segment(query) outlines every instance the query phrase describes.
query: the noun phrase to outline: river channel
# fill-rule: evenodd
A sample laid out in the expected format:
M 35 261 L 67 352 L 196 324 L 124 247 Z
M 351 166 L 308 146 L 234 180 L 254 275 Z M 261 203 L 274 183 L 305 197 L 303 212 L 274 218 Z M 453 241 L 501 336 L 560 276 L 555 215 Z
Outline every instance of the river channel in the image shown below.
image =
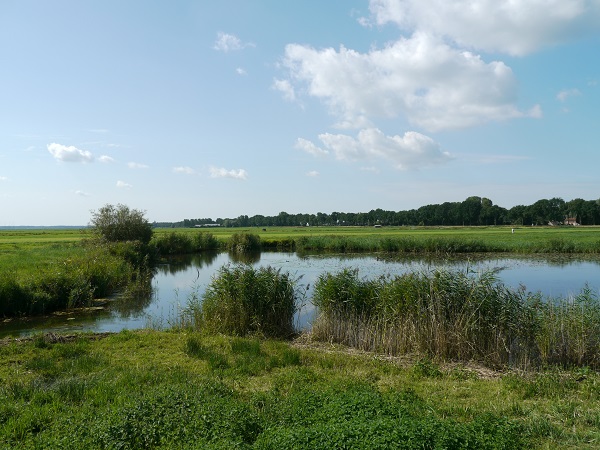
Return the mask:
M 315 312 L 310 302 L 314 283 L 322 273 L 334 273 L 344 268 L 356 268 L 360 277 L 373 278 L 382 275 L 398 275 L 411 271 L 441 268 L 473 272 L 493 270 L 501 282 L 512 288 L 524 287 L 528 291 L 541 293 L 544 297 L 553 298 L 575 295 L 587 285 L 596 294 L 600 293 L 600 260 L 574 256 L 526 257 L 500 255 L 466 255 L 448 259 L 420 257 L 384 257 L 380 255 L 348 254 L 305 255 L 277 252 L 264 252 L 245 257 L 242 261 L 225 253 L 194 255 L 190 257 L 173 259 L 169 263 L 158 266 L 152 282 L 153 292 L 150 297 L 135 301 L 116 299 L 103 308 L 85 312 L 69 312 L 36 318 L 8 320 L 0 323 L 0 338 L 8 336 L 18 337 L 38 332 L 60 332 L 65 333 L 77 331 L 104 332 L 116 332 L 124 329 L 155 328 L 166 328 L 176 324 L 189 299 L 194 296 L 201 298 L 212 277 L 223 265 L 244 262 L 256 267 L 270 266 L 289 273 L 307 294 L 295 321 L 299 329 L 309 329 Z

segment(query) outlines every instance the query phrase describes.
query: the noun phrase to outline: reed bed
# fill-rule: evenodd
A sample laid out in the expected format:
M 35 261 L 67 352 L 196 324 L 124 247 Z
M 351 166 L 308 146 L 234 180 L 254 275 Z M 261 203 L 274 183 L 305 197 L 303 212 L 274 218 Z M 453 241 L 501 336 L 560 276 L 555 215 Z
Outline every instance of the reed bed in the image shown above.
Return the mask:
M 375 252 L 449 254 L 462 253 L 517 253 L 522 254 L 553 253 L 574 254 L 572 253 L 595 254 L 600 253 L 600 241 L 580 241 L 558 236 L 538 237 L 534 240 L 525 240 L 521 238 L 500 240 L 496 236 L 493 240 L 482 237 L 459 236 L 453 237 L 446 234 L 435 235 L 393 236 L 383 234 L 379 236 L 375 235 L 356 236 L 332 235 L 298 236 L 294 242 L 294 248 L 298 251 Z
M 212 233 L 205 232 L 192 234 L 172 231 L 168 233 L 163 233 L 154 237 L 151 243 L 156 253 L 162 256 L 187 254 L 218 250 L 221 246 L 220 242 L 216 239 Z
M 393 355 L 408 354 L 422 354 L 441 360 L 478 361 L 493 367 L 511 367 L 527 369 L 548 365 L 600 367 L 600 300 L 589 288 L 573 298 L 559 299 L 541 299 L 539 295 L 508 288 L 499 282 L 492 272 L 474 274 L 442 270 L 410 273 L 394 277 L 382 277 L 374 280 L 360 279 L 355 269 L 345 269 L 337 273 L 321 275 L 314 287 L 313 302 L 320 312 L 311 330 L 315 339 L 340 343 L 364 350 L 381 352 Z
M 297 296 L 296 281 L 289 275 L 271 267 L 254 268 L 247 265 L 239 264 L 235 266 L 224 265 L 213 278 L 207 288 L 200 306 L 201 310 L 200 319 L 200 328 L 210 332 L 230 334 L 241 336 L 256 334 L 268 337 L 289 338 L 294 334 L 294 315 L 297 309 Z

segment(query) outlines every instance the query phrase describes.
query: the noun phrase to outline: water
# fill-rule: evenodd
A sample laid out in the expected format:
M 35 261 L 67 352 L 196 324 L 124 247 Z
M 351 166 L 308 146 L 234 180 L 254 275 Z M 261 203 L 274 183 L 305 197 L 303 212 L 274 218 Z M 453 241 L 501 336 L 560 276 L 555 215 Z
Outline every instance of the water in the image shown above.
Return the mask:
M 227 253 L 200 255 L 173 260 L 168 264 L 159 266 L 153 279 L 153 293 L 151 297 L 135 301 L 114 300 L 106 308 L 85 313 L 63 313 L 40 318 L 16 319 L 0 324 L 0 336 L 21 336 L 41 331 L 66 332 L 80 331 L 109 332 L 147 327 L 162 328 L 175 324 L 191 295 L 201 297 L 214 274 L 225 264 L 241 262 L 250 263 L 256 267 L 271 266 L 289 273 L 304 288 L 308 287 L 306 300 L 295 320 L 299 328 L 309 328 L 314 315 L 314 309 L 310 303 L 312 287 L 320 274 L 327 272 L 334 273 L 346 267 L 357 268 L 361 277 L 371 278 L 386 274 L 394 275 L 416 270 L 429 270 L 435 268 L 443 268 L 473 272 L 494 270 L 501 281 L 508 286 L 515 288 L 522 286 L 528 291 L 541 293 L 547 297 L 563 297 L 577 293 L 587 284 L 596 293 L 600 292 L 600 259 L 583 259 L 575 257 L 531 257 L 471 255 L 447 259 L 415 257 L 389 258 L 373 255 L 316 255 L 300 256 L 295 253 L 265 252 L 243 257 L 244 261 L 233 259 Z

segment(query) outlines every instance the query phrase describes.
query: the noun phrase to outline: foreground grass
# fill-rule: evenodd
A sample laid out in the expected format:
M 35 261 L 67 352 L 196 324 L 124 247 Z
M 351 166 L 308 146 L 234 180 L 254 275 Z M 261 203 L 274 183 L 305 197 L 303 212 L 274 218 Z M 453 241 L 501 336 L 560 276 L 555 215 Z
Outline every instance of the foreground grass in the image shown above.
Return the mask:
M 0 343 L 0 448 L 384 448 L 597 448 L 600 436 L 600 375 L 584 369 L 574 372 L 539 372 L 529 375 L 492 373 L 467 366 L 439 366 L 431 361 L 388 359 L 327 345 L 315 347 L 305 338 L 305 344 L 204 335 L 182 332 L 139 331 L 104 336 L 81 335 L 68 339 L 52 335 L 38 335 L 29 341 Z

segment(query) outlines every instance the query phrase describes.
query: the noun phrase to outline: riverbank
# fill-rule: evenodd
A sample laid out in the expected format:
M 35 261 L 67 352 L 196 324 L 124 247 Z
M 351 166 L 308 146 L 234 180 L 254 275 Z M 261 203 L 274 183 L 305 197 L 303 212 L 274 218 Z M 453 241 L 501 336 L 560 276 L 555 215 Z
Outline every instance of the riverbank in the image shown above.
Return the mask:
M 204 335 L 183 331 L 143 331 L 100 335 L 37 335 L 30 339 L 5 341 L 0 349 L 0 448 L 260 448 L 332 448 L 336 446 L 359 448 L 414 448 L 419 446 L 442 448 L 554 448 L 595 448 L 600 437 L 600 375 L 584 368 L 572 371 L 541 371 L 529 374 L 491 371 L 471 364 L 443 364 L 410 356 L 395 358 L 311 341 L 309 334 L 291 342 Z

